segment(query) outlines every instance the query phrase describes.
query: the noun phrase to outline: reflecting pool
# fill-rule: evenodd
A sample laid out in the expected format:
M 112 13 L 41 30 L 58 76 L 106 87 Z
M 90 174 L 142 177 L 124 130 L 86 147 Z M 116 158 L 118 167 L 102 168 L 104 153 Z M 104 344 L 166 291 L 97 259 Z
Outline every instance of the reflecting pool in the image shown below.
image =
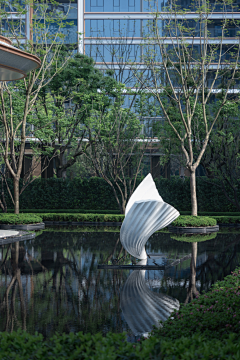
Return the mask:
M 80 331 L 94 333 L 101 332 L 105 335 L 108 331 L 117 332 L 127 331 L 129 341 L 151 330 L 151 326 L 160 320 L 164 321 L 170 315 L 171 311 L 190 301 L 199 293 L 209 290 L 212 284 L 230 274 L 240 263 L 240 232 L 235 230 L 226 230 L 214 235 L 215 237 L 206 241 L 196 242 L 185 242 L 170 238 L 172 234 L 161 232 L 155 233 L 146 244 L 146 249 L 151 258 L 147 260 L 147 264 L 169 265 L 177 259 L 188 258 L 175 266 L 169 266 L 164 270 L 157 270 L 105 269 L 97 269 L 98 264 L 112 264 L 118 258 L 120 264 L 135 264 L 135 260 L 125 253 L 119 240 L 119 228 L 77 228 L 50 228 L 38 234 L 35 239 L 2 246 L 0 250 L 0 308 L 1 314 L 0 331 L 12 331 L 20 328 L 32 333 L 37 331 L 48 337 L 56 332 L 76 332 Z

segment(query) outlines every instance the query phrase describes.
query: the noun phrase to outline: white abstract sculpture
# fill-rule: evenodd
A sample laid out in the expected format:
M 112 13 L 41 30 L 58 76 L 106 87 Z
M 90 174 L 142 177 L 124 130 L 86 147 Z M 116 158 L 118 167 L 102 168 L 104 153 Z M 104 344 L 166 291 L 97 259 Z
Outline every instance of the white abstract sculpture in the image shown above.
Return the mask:
M 126 282 L 120 295 L 120 305 L 125 319 L 135 336 L 140 334 L 148 337 L 148 332 L 152 331 L 153 325 L 159 327 L 159 321 L 166 321 L 170 315 L 175 309 L 178 310 L 180 306 L 179 301 L 167 295 L 151 291 L 145 283 L 145 270 L 136 270 L 131 273 Z M 146 265 L 147 261 L 146 258 L 137 264 Z
M 120 240 L 124 248 L 133 256 L 141 260 L 147 258 L 147 254 L 145 250 L 145 245 L 150 236 L 155 232 L 167 226 L 177 218 L 180 214 L 174 207 L 164 202 L 158 192 L 152 177 L 150 173 L 140 184 L 129 199 L 126 207 L 125 218 L 121 227 L 120 234 Z

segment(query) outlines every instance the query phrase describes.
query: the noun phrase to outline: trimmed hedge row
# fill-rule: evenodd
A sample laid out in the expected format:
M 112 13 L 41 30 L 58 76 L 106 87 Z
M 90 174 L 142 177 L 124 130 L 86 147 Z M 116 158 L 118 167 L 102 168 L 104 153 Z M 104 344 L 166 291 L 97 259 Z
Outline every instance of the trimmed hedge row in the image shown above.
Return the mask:
M 81 209 L 85 210 L 89 209 L 102 210 L 119 210 L 118 206 L 111 188 L 103 179 L 95 177 L 87 179 L 76 178 L 72 180 L 66 180 L 54 178 L 46 179 L 37 179 L 29 185 L 20 197 L 20 209 Z M 186 211 L 191 212 L 191 203 L 189 178 L 185 178 L 184 182 L 180 177 L 176 176 L 169 180 L 164 178 L 155 179 L 156 186 L 160 194 L 165 201 L 173 206 L 180 211 Z M 213 212 L 238 211 L 235 207 L 228 202 L 220 188 L 217 185 L 217 181 L 214 179 L 210 185 L 203 177 L 197 177 L 197 187 L 198 211 Z M 12 209 L 13 205 L 5 187 L 5 194 L 8 207 Z M 13 189 L 12 179 L 8 179 L 9 189 Z M 142 178 L 137 179 L 137 185 L 141 182 Z M 240 196 L 240 188 L 239 190 L 239 198 Z
M 42 217 L 43 221 L 61 221 L 82 222 L 122 222 L 124 219 L 124 215 L 106 214 L 67 214 L 47 213 L 41 213 L 40 216 Z
M 211 217 L 219 216 L 240 216 L 240 212 L 214 212 L 208 211 L 210 212 L 204 212 L 198 211 L 198 216 L 213 216 Z M 192 214 L 187 211 L 181 211 L 181 215 L 190 215 Z
M 17 224 L 31 224 L 40 223 L 42 222 L 42 218 L 40 216 L 32 214 L 7 214 L 3 213 L 5 214 L 0 214 L 0 224 L 12 224 L 16 225 Z
M 171 226 L 182 227 L 198 227 L 213 226 L 217 225 L 217 221 L 213 218 L 200 216 L 180 215 L 178 218 L 171 223 Z
M 0 214 L 0 224 L 27 224 L 38 223 L 44 221 L 74 222 L 122 222 L 124 219 L 124 215 L 116 214 L 91 214 L 69 213 L 46 213 L 30 214 L 24 213 L 26 214 Z M 236 224 L 240 223 L 240 216 L 238 217 L 221 216 L 209 217 L 184 215 L 180 215 L 175 221 L 171 223 L 172 226 L 183 227 L 194 227 L 213 226 L 217 224 L 230 224 L 234 223 Z
M 212 216 L 212 218 L 214 218 L 217 222 L 219 224 L 240 224 L 240 216 Z
M 90 214 L 88 213 L 95 214 L 119 214 L 121 213 L 117 210 L 93 210 L 75 209 L 57 209 L 57 212 L 56 209 L 21 209 L 20 212 L 23 213 L 65 213 L 73 213 Z M 8 209 L 8 213 L 14 213 L 14 209 Z
M 134 344 L 127 342 L 125 333 L 119 334 L 108 333 L 105 338 L 100 334 L 95 335 L 78 333 L 63 334 L 57 334 L 50 339 L 44 340 L 42 335 L 37 333 L 34 336 L 22 331 L 8 333 L 0 333 L 0 358 L 10 360 L 33 360 L 37 359 L 42 360 L 84 360 L 150 360 L 158 359 L 167 360 L 179 359 L 186 360 L 194 360 L 199 359 L 206 360 L 213 359 L 217 360 L 235 359 L 239 359 L 240 344 L 238 336 L 232 334 L 226 339 L 222 341 L 217 339 L 211 340 L 211 338 L 207 339 L 200 335 L 193 335 L 187 338 L 182 336 L 176 341 L 166 340 L 159 341 L 157 337 L 152 337 Z

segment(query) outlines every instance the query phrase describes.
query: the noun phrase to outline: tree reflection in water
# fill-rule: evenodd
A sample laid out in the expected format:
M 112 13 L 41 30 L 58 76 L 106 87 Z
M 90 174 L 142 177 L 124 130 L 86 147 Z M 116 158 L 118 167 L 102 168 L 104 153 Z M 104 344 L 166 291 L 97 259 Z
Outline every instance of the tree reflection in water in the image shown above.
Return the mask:
M 53 335 L 56 331 L 61 332 L 81 331 L 94 333 L 101 332 L 105 334 L 109 331 L 118 332 L 131 331 L 122 313 L 120 305 L 120 292 L 130 274 L 129 270 L 98 270 L 97 265 L 101 263 L 111 263 L 113 259 L 121 259 L 121 263 L 129 263 L 129 259 L 121 246 L 119 239 L 119 233 L 93 232 L 44 232 L 33 241 L 20 242 L 0 247 L 0 308 L 1 314 L 0 331 L 13 331 L 19 328 L 24 329 L 31 333 L 38 331 L 47 337 Z M 218 234 L 216 239 L 194 245 L 171 240 L 169 234 L 157 233 L 150 238 L 147 252 L 158 253 L 169 259 L 177 259 L 193 251 L 193 258 L 164 272 L 154 271 L 147 271 L 145 277 L 147 286 L 154 292 L 164 294 L 183 303 L 191 300 L 197 293 L 203 290 L 208 290 L 211 284 L 229 274 L 240 262 L 239 234 Z

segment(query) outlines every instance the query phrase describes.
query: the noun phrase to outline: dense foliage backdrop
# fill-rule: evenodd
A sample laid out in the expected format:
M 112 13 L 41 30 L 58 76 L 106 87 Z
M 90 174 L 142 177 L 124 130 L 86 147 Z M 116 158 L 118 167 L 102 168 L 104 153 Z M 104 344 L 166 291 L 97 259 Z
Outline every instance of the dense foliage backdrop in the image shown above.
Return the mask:
M 20 197 L 20 209 L 70 209 L 103 210 L 119 210 L 118 206 L 111 188 L 104 179 L 95 177 L 88 178 L 76 178 L 72 180 L 67 180 L 55 178 L 45 179 L 37 179 L 24 191 Z M 219 212 L 238 211 L 227 199 L 220 188 L 216 184 L 217 180 L 213 180 L 209 184 L 209 180 L 203 177 L 197 177 L 197 194 L 199 206 L 199 211 Z M 172 205 L 180 211 L 191 211 L 191 203 L 189 177 L 183 181 L 180 177 L 176 176 L 169 180 L 164 178 L 155 179 L 157 188 L 164 201 Z M 5 195 L 8 208 L 14 208 L 6 188 L 5 190 Z M 10 188 L 13 186 L 11 178 L 7 180 Z M 141 182 L 142 178 L 137 179 L 137 185 Z

